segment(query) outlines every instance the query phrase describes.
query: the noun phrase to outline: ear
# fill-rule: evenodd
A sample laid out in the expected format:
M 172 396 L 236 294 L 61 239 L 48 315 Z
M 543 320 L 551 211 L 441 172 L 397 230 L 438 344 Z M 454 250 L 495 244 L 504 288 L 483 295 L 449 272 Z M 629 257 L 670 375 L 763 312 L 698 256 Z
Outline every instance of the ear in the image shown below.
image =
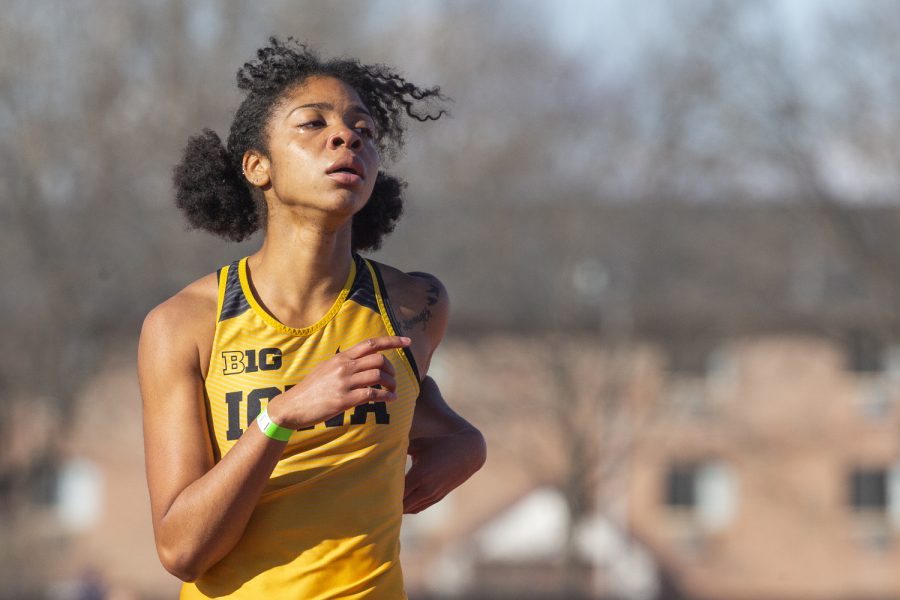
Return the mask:
M 242 165 L 244 176 L 252 185 L 259 187 L 264 187 L 270 183 L 270 161 L 256 150 L 249 150 L 243 155 Z

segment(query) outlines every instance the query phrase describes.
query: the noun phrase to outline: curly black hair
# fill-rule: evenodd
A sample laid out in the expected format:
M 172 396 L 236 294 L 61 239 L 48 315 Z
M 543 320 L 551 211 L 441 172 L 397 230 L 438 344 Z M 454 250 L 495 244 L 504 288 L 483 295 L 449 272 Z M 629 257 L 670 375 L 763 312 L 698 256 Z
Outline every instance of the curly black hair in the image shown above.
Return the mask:
M 233 118 L 226 149 L 217 133 L 205 127 L 200 135 L 189 138 L 181 161 L 173 170 L 176 205 L 184 212 L 190 225 L 234 241 L 241 241 L 257 231 L 265 221 L 265 206 L 261 192 L 242 175 L 242 162 L 245 152 L 252 149 L 268 156 L 267 122 L 288 91 L 315 75 L 332 76 L 353 87 L 375 120 L 375 142 L 380 154 L 388 159 L 395 159 L 402 149 L 404 138 L 403 114 L 418 121 L 436 120 L 448 112 L 444 108 L 433 109 L 432 102 L 449 100 L 437 87 L 422 89 L 410 83 L 385 65 L 364 65 L 354 59 L 340 58 L 323 60 L 305 45 L 289 36 L 285 42 L 271 35 L 268 46 L 257 50 L 257 59 L 244 64 L 237 72 L 237 87 L 248 92 Z M 405 181 L 379 170 L 372 193 L 366 205 L 352 219 L 352 247 L 354 251 L 379 249 L 384 236 L 393 230 L 402 212 Z

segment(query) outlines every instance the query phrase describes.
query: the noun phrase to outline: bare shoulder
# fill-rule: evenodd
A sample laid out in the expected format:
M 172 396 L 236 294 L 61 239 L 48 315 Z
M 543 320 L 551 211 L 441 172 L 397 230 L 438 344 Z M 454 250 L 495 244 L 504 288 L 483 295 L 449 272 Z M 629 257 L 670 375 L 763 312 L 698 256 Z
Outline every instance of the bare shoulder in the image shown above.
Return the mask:
M 146 355 L 148 351 L 160 351 L 168 353 L 176 353 L 184 358 L 189 351 L 192 357 L 197 357 L 196 367 L 204 366 L 207 359 L 203 354 L 204 347 L 210 348 L 215 328 L 218 288 L 216 273 L 212 273 L 193 282 L 174 295 L 151 310 L 144 320 L 141 333 L 140 350 L 141 355 Z
M 193 282 L 171 297 L 160 304 L 150 311 L 144 321 L 143 331 L 153 331 L 162 330 L 168 332 L 185 327 L 190 328 L 203 321 L 206 316 L 214 323 L 217 303 L 218 287 L 215 273 L 211 273 Z
M 414 351 L 421 366 L 426 367 L 421 373 L 423 377 L 431 355 L 442 339 L 446 330 L 449 314 L 449 297 L 445 286 L 435 275 L 422 272 L 405 272 L 390 266 L 379 263 L 379 267 L 401 334 L 413 338 Z M 417 353 L 416 347 L 421 348 Z
M 431 274 L 420 272 L 412 272 L 406 273 L 388 265 L 379 265 L 395 315 L 404 334 L 414 334 L 418 332 L 443 333 L 449 312 L 449 301 L 446 288 L 438 278 Z

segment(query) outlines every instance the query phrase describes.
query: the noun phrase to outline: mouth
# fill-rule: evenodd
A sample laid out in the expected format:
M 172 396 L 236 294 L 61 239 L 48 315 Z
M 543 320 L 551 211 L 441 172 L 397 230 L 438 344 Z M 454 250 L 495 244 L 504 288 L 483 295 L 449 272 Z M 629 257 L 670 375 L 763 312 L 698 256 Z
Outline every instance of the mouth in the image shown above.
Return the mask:
M 326 169 L 325 174 L 331 178 L 344 183 L 356 183 L 365 180 L 365 170 L 361 162 L 356 157 L 348 156 L 338 160 L 333 163 Z

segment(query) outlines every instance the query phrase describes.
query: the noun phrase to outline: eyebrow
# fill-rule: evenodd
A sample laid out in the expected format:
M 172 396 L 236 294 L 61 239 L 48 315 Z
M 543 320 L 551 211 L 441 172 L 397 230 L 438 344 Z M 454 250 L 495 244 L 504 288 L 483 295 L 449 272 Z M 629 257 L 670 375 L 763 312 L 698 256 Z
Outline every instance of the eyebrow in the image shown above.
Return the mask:
M 298 106 L 294 108 L 288 113 L 288 117 L 297 110 L 305 108 L 312 108 L 325 111 L 334 110 L 334 105 L 324 102 L 317 102 L 315 103 L 310 103 Z M 368 110 L 361 105 L 353 104 L 348 107 L 350 113 L 360 113 L 372 118 L 372 116 Z

